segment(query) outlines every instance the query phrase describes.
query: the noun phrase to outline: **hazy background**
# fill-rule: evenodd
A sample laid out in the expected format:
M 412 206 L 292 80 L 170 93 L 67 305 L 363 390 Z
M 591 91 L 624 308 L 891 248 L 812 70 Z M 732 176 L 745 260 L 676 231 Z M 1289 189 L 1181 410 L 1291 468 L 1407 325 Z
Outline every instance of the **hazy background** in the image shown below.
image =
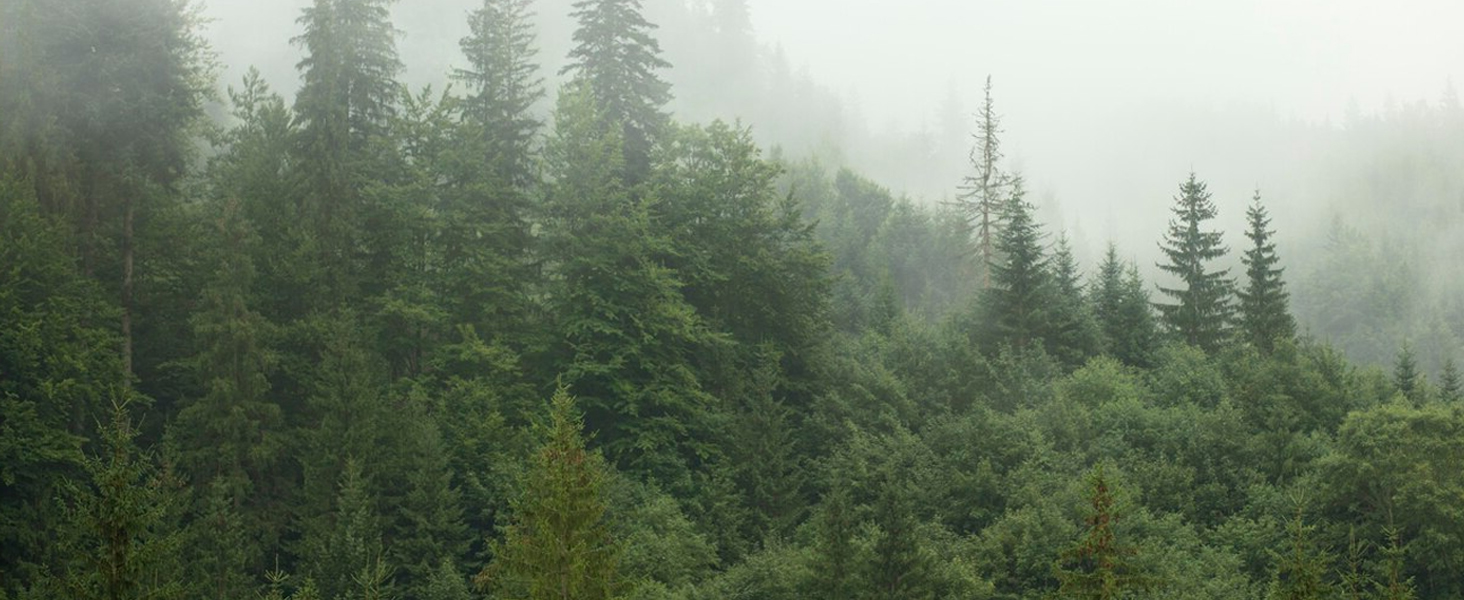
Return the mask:
M 1464 80 L 1464 3 L 1456 0 L 1098 0 L 745 0 L 746 20 L 739 17 L 738 0 L 644 0 L 646 16 L 656 24 L 677 100 L 671 107 L 683 121 L 742 118 L 762 141 L 793 160 L 812 155 L 831 167 L 847 165 L 919 203 L 949 200 L 966 171 L 972 118 L 986 75 L 992 75 L 1010 168 L 1023 172 L 1046 223 L 1071 235 L 1078 255 L 1088 266 L 1110 239 L 1147 269 L 1153 265 L 1175 190 L 1191 170 L 1209 184 L 1231 247 L 1242 247 L 1243 210 L 1258 186 L 1271 210 L 1304 326 L 1337 312 L 1302 280 L 1322 268 L 1340 225 L 1365 233 L 1370 261 L 1407 261 L 1420 299 L 1378 301 L 1426 304 L 1434 316 L 1399 329 L 1355 334 L 1364 337 L 1420 336 L 1441 327 L 1458 334 L 1433 343 L 1439 353 L 1458 355 L 1464 309 L 1444 306 L 1464 292 L 1464 169 L 1464 115 L 1452 84 Z M 238 82 L 246 66 L 257 65 L 274 87 L 292 99 L 297 80 L 296 17 L 309 0 L 210 0 L 203 6 L 222 65 L 221 86 Z M 402 0 L 393 8 L 408 85 L 442 87 L 451 68 L 461 63 L 458 43 L 475 0 Z M 570 0 L 537 2 L 542 67 L 552 93 L 571 40 Z M 1398 341 L 1390 338 L 1357 358 L 1378 360 Z

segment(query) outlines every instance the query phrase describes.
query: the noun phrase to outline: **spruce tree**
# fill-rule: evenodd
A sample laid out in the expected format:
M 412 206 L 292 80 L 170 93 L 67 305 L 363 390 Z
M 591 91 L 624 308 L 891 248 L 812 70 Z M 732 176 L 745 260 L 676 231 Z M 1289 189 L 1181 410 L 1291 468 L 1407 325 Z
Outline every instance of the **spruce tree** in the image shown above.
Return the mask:
M 1325 580 L 1329 567 L 1330 558 L 1327 552 L 1317 547 L 1313 537 L 1314 525 L 1307 524 L 1303 517 L 1302 507 L 1298 506 L 1295 516 L 1286 522 L 1287 546 L 1284 551 L 1276 554 L 1276 563 L 1268 594 L 1269 600 L 1319 600 L 1331 597 L 1332 589 Z
M 1057 358 L 1070 367 L 1080 366 L 1099 351 L 1102 335 L 1093 312 L 1085 297 L 1085 292 L 1067 235 L 1059 236 L 1051 257 L 1052 280 L 1053 285 L 1050 330 L 1048 334 L 1049 349 Z
M 1157 304 L 1165 325 L 1179 340 L 1211 352 L 1217 350 L 1225 338 L 1233 310 L 1231 299 L 1233 283 L 1228 277 L 1228 269 L 1212 270 L 1206 264 L 1224 256 L 1227 250 L 1222 244 L 1222 233 L 1204 230 L 1205 223 L 1215 217 L 1217 212 L 1204 183 L 1199 182 L 1191 172 L 1188 180 L 1180 186 L 1180 193 L 1172 210 L 1175 218 L 1171 220 L 1161 248 L 1168 261 L 1156 266 L 1178 278 L 1180 286 L 1172 288 L 1160 286 L 1160 291 L 1175 302 Z
M 574 400 L 562 386 L 551 399 L 548 418 L 534 426 L 541 442 L 520 482 L 520 493 L 512 503 L 512 514 L 502 541 L 494 544 L 493 561 L 475 579 L 480 588 L 490 590 L 498 597 L 524 598 L 531 600 L 606 600 L 618 597 L 624 586 L 617 571 L 621 550 L 606 521 L 605 486 L 608 468 L 599 454 L 585 448 L 582 417 L 577 413 Z
M 1257 191 L 1247 212 L 1249 228 L 1246 234 L 1253 244 L 1245 251 L 1242 261 L 1246 265 L 1247 284 L 1244 290 L 1238 291 L 1240 326 L 1248 340 L 1263 351 L 1271 351 L 1277 339 L 1289 339 L 1295 336 L 1296 326 L 1287 306 L 1289 295 L 1282 277 L 1284 269 L 1277 266 L 1279 262 L 1271 236 L 1276 232 L 1268 229 L 1270 219 Z
M 899 598 L 915 600 L 934 597 L 931 557 L 923 546 L 918 528 L 919 522 L 914 514 L 908 491 L 903 483 L 904 478 L 892 472 L 886 474 L 880 484 L 878 497 L 873 508 L 872 520 L 878 529 L 863 579 L 868 588 L 864 596 L 870 600 Z
M 469 17 L 470 34 L 461 40 L 460 45 L 469 66 L 454 71 L 454 78 L 467 86 L 467 95 L 461 106 L 469 135 L 477 145 L 489 179 L 496 185 L 519 188 L 534 182 L 533 145 L 542 123 L 532 112 L 533 106 L 545 95 L 535 58 L 537 51 L 530 7 L 533 0 L 485 0 Z
M 360 269 L 360 237 L 368 211 L 365 187 L 370 180 L 381 178 L 390 158 L 383 150 L 401 88 L 395 78 L 402 68 L 395 49 L 396 31 L 390 23 L 389 7 L 394 0 L 314 0 L 297 21 L 305 30 L 293 41 L 305 50 L 305 56 L 297 65 L 302 77 L 294 108 L 300 125 L 298 168 L 307 191 L 302 217 L 309 223 L 323 280 L 315 283 L 314 296 L 324 298 L 349 298 L 355 295 Z
M 1457 404 L 1464 396 L 1464 382 L 1461 377 L 1458 367 L 1452 358 L 1447 358 L 1445 362 L 1440 375 L 1439 391 L 1441 399 L 1445 402 Z
M 1018 350 L 1024 350 L 1037 344 L 1048 331 L 1052 318 L 1052 284 L 1042 241 L 1044 235 L 1032 214 L 1033 206 L 1026 202 L 1021 179 L 1013 181 L 1012 193 L 1006 200 L 1003 212 L 1004 226 L 997 237 L 995 249 L 1003 259 L 993 267 L 991 286 L 982 296 L 991 330 L 988 340 L 992 345 L 1007 344 Z
M 1099 464 L 1088 475 L 1090 513 L 1085 517 L 1086 529 L 1081 538 L 1072 546 L 1064 551 L 1053 569 L 1060 583 L 1058 596 L 1088 600 L 1113 600 L 1154 587 L 1154 579 L 1134 562 L 1134 558 L 1138 553 L 1138 548 L 1119 542 L 1115 530 L 1115 525 L 1121 515 L 1118 509 L 1115 491 L 1105 472 L 1104 466 Z
M 977 115 L 977 130 L 972 136 L 975 141 L 968 158 L 974 172 L 963 178 L 958 206 L 974 230 L 981 289 L 985 290 L 993 285 L 993 272 L 999 259 L 998 239 L 1001 219 L 1005 210 L 1007 197 L 1018 183 L 1015 178 L 1002 171 L 1000 164 L 1003 157 L 1000 145 L 1000 115 L 995 111 L 992 93 L 992 80 L 988 75 L 984 90 L 984 101 Z
M 1398 352 L 1395 360 L 1393 372 L 1393 383 L 1396 389 L 1408 400 L 1416 405 L 1420 403 L 1424 387 L 1424 375 L 1419 371 L 1411 343 L 1405 340 Z
M 822 500 L 813 519 L 815 535 L 812 575 L 807 592 L 810 597 L 826 600 L 843 600 L 854 597 L 859 587 L 859 575 L 856 562 L 858 558 L 854 538 L 859 526 L 847 485 L 841 481 L 833 486 Z
M 1096 281 L 1090 286 L 1089 301 L 1103 338 L 1103 346 L 1106 352 L 1128 365 L 1142 367 L 1150 367 L 1157 342 L 1158 334 L 1148 294 L 1136 267 L 1133 263 L 1126 264 L 1118 258 L 1116 246 L 1110 243 L 1096 275 Z
M 576 0 L 572 14 L 579 24 L 573 35 L 575 46 L 569 54 L 570 62 L 560 72 L 572 75 L 572 80 L 585 86 L 594 102 L 600 117 L 618 127 L 623 160 L 620 175 L 625 184 L 633 185 L 644 181 L 650 172 L 652 146 L 669 121 L 662 108 L 671 98 L 670 87 L 656 72 L 670 66 L 660 55 L 659 44 L 652 34 L 655 27 L 642 16 L 641 0 Z
M 1417 594 L 1412 577 L 1407 577 L 1404 573 L 1404 562 L 1407 546 L 1401 542 L 1401 532 L 1394 528 L 1390 527 L 1385 530 L 1390 545 L 1381 549 L 1382 561 L 1382 577 L 1377 581 L 1376 599 L 1381 600 L 1415 600 Z

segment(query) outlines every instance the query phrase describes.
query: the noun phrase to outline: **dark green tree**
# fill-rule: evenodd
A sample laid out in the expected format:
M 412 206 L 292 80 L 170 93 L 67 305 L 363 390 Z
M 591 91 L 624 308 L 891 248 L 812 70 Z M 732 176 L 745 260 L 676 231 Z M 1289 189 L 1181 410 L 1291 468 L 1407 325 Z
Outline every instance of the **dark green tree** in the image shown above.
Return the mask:
M 1206 264 L 1224 256 L 1228 249 L 1222 245 L 1222 232 L 1202 230 L 1207 221 L 1215 218 L 1217 212 L 1204 183 L 1198 181 L 1192 172 L 1188 180 L 1181 185 L 1172 210 L 1174 217 L 1160 247 L 1168 260 L 1156 266 L 1178 279 L 1180 286 L 1172 288 L 1160 286 L 1159 291 L 1173 299 L 1174 303 L 1157 303 L 1163 322 L 1172 334 L 1182 341 L 1210 352 L 1216 351 L 1225 338 L 1233 310 L 1231 299 L 1233 283 L 1228 277 L 1228 269 L 1212 270 Z
M 1417 596 L 1412 577 L 1405 576 L 1404 571 L 1407 546 L 1401 542 L 1401 533 L 1395 528 L 1389 528 L 1384 531 L 1389 540 L 1388 546 L 1381 549 L 1383 576 L 1377 582 L 1376 597 L 1380 600 L 1414 600 Z
M 1318 547 L 1314 537 L 1315 526 L 1305 522 L 1302 508 L 1298 505 L 1295 516 L 1286 522 L 1287 544 L 1285 551 L 1274 554 L 1276 562 L 1267 597 L 1272 600 L 1318 600 L 1331 597 L 1332 588 L 1325 579 L 1330 567 L 1331 558 L 1328 552 Z
M 671 493 L 690 492 L 692 467 L 712 450 L 708 419 L 712 401 L 697 379 L 693 358 L 722 340 L 710 332 L 681 294 L 681 281 L 661 260 L 670 250 L 665 234 L 653 225 L 648 198 L 633 198 L 620 178 L 619 127 L 596 116 L 594 103 L 582 86 L 572 85 L 561 93 L 554 136 L 549 140 L 546 159 L 554 182 L 544 202 L 542 245 L 549 278 L 549 303 L 557 338 L 554 358 L 565 383 L 573 387 L 585 407 L 586 420 L 609 459 L 621 469 L 650 476 Z
M 933 560 L 924 544 L 907 486 L 907 475 L 890 473 L 881 478 L 878 494 L 871 517 L 878 530 L 862 580 L 866 588 L 863 597 L 871 599 L 918 599 L 934 597 Z
M 1392 376 L 1393 385 L 1405 398 L 1416 405 L 1420 404 L 1425 384 L 1425 375 L 1419 371 L 1414 351 L 1410 342 L 1405 339 L 1396 356 Z
M 1055 574 L 1061 584 L 1057 594 L 1062 597 L 1097 600 L 1112 600 L 1153 587 L 1155 580 L 1134 559 L 1138 552 L 1137 548 L 1119 541 L 1116 534 L 1116 523 L 1121 516 L 1115 491 L 1105 472 L 1105 467 L 1100 463 L 1088 474 L 1090 512 L 1085 518 L 1085 532 L 1075 544 L 1064 551 L 1054 567 Z
M 1445 402 L 1458 404 L 1464 396 L 1464 381 L 1455 362 L 1450 358 L 1445 360 L 1440 376 L 1439 385 L 1440 398 Z
M 306 55 L 297 65 L 302 77 L 294 108 L 300 125 L 297 168 L 305 187 L 302 216 L 310 226 L 322 279 L 311 292 L 319 298 L 354 297 L 360 268 L 360 237 L 369 213 L 366 182 L 380 179 L 388 163 L 386 138 L 401 90 L 395 78 L 402 68 L 395 49 L 396 32 L 389 19 L 389 7 L 394 0 L 314 0 L 297 21 L 304 30 L 293 42 L 303 48 Z
M 470 34 L 459 43 L 469 66 L 454 71 L 454 78 L 467 86 L 467 95 L 461 106 L 468 135 L 474 141 L 489 180 L 501 185 L 523 188 L 536 180 L 532 151 L 542 122 L 532 113 L 533 106 L 545 95 L 535 58 L 537 52 L 530 0 L 484 0 L 469 17 Z
M 840 481 L 827 492 L 818 507 L 813 520 L 815 535 L 808 596 L 825 600 L 841 600 L 855 597 L 860 587 L 858 565 L 859 557 L 855 541 L 859 523 L 847 484 Z
M 1277 339 L 1292 339 L 1296 332 L 1295 322 L 1288 309 L 1289 294 L 1282 276 L 1284 269 L 1277 266 L 1279 261 L 1272 238 L 1275 232 L 1269 229 L 1270 219 L 1257 191 L 1247 212 L 1248 229 L 1246 234 L 1253 244 L 1244 253 L 1242 261 L 1246 267 L 1247 281 L 1245 289 L 1238 291 L 1239 305 L 1239 325 L 1248 341 L 1264 351 L 1271 352 Z
M 65 497 L 66 515 L 60 537 L 61 570 L 55 582 L 55 596 L 87 600 L 127 600 L 183 598 L 187 592 L 182 575 L 181 537 L 176 526 L 174 509 L 181 494 L 167 472 L 156 467 L 150 456 L 139 449 L 135 441 L 138 434 L 124 402 L 114 402 L 112 419 L 102 430 L 101 454 L 86 460 L 87 481 L 72 484 Z
M 1051 322 L 1047 336 L 1049 341 L 1048 350 L 1069 367 L 1079 367 L 1093 356 L 1099 353 L 1102 335 L 1098 323 L 1088 302 L 1078 269 L 1068 238 L 1065 234 L 1060 236 L 1051 256 L 1052 288 Z
M 995 248 L 1001 259 L 992 269 L 991 285 L 982 295 L 990 330 L 986 340 L 994 347 L 1005 343 L 1018 350 L 1025 350 L 1041 343 L 1051 329 L 1053 301 L 1051 274 L 1042 241 L 1044 235 L 1034 218 L 1032 205 L 1026 202 L 1022 182 L 1019 177 L 1013 181 L 1011 195 L 1006 199 L 1003 212 L 1004 225 L 997 236 Z
M 607 525 L 604 492 L 608 468 L 598 452 L 586 450 L 581 418 L 569 393 L 562 386 L 551 400 L 547 420 L 535 425 L 541 445 L 532 457 L 520 483 L 520 493 L 512 503 L 512 515 L 502 541 L 494 545 L 493 560 L 475 579 L 480 588 L 493 591 L 495 597 L 537 600 L 590 600 L 618 598 L 624 586 L 617 571 L 621 552 Z
M 1151 366 L 1158 343 L 1158 333 L 1148 293 L 1134 264 L 1120 261 L 1116 247 L 1110 243 L 1096 275 L 1096 280 L 1089 287 L 1089 302 L 1103 337 L 1103 346 L 1106 352 L 1128 365 L 1142 367 Z
M 316 522 L 316 527 L 307 531 L 301 545 L 301 557 L 304 570 L 308 577 L 319 586 L 322 596 L 328 598 L 352 597 L 356 592 L 379 590 L 388 583 L 389 571 L 385 564 L 381 517 L 376 507 L 377 501 L 360 464 L 353 458 L 346 458 L 333 508 Z
M 572 14 L 579 24 L 573 35 L 575 46 L 569 54 L 570 62 L 560 71 L 585 87 L 596 106 L 598 115 L 619 129 L 618 138 L 623 158 L 618 174 L 627 185 L 634 185 L 645 180 L 651 170 L 651 149 L 669 121 L 662 108 L 671 98 L 670 87 L 656 72 L 670 66 L 660 55 L 660 47 L 652 32 L 655 26 L 646 21 L 641 12 L 641 0 L 576 0 Z

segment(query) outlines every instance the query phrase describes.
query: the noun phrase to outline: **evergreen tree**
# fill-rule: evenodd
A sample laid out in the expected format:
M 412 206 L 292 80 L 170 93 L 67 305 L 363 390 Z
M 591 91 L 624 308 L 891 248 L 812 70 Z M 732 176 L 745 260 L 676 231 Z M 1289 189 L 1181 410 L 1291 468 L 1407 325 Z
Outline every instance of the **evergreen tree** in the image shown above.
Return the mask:
M 998 242 L 1001 219 L 1006 208 L 1007 196 L 1016 192 L 1019 181 L 1001 170 L 1000 163 L 1003 157 L 1000 145 L 1000 116 L 995 111 L 992 93 L 992 81 L 989 75 L 985 83 L 983 104 L 977 115 L 977 130 L 972 136 L 976 141 L 969 154 L 969 160 L 974 172 L 964 178 L 959 199 L 959 206 L 974 230 L 976 249 L 979 265 L 982 291 L 993 286 L 993 274 L 1000 255 Z
M 641 0 L 576 0 L 572 14 L 579 24 L 572 37 L 576 45 L 569 54 L 570 62 L 561 71 L 586 88 L 596 106 L 599 116 L 619 128 L 618 138 L 622 154 L 619 175 L 625 183 L 632 186 L 645 180 L 651 169 L 651 148 L 668 122 L 662 107 L 671 99 L 670 86 L 657 75 L 657 71 L 670 66 L 660 55 L 660 46 L 651 33 L 655 26 L 646 21 L 641 13 Z
M 1393 372 L 1393 383 L 1395 388 L 1408 400 L 1416 405 L 1420 404 L 1421 398 L 1424 388 L 1424 375 L 1419 371 L 1411 343 L 1405 340 L 1399 350 L 1395 360 Z
M 981 101 L 981 110 L 976 115 L 976 132 L 970 136 L 976 141 L 969 156 L 973 173 L 965 177 L 960 185 L 959 207 L 975 232 L 976 255 L 981 271 L 981 289 L 986 290 L 993 285 L 993 274 L 1000 252 L 997 246 L 1003 215 L 1006 210 L 1007 195 L 1015 192 L 1020 183 L 1013 177 L 1001 171 L 1001 115 L 997 114 L 996 103 L 991 96 L 991 76 L 988 74 L 985 89 L 985 101 Z
M 537 53 L 530 0 L 483 0 L 481 6 L 469 16 L 470 34 L 461 40 L 460 45 L 469 67 L 455 70 L 453 77 L 467 86 L 468 94 L 461 107 L 471 137 L 475 141 L 489 180 L 499 185 L 522 188 L 535 180 L 532 151 L 541 123 L 531 112 L 534 106 L 545 94 L 534 58 Z
M 1058 595 L 1062 597 L 1098 600 L 1111 600 L 1125 597 L 1134 592 L 1148 589 L 1154 585 L 1154 579 L 1133 561 L 1139 549 L 1119 542 L 1115 532 L 1115 525 L 1120 516 L 1115 492 L 1105 473 L 1104 465 L 1098 464 L 1088 475 L 1090 512 L 1086 518 L 1086 530 L 1078 542 L 1063 552 L 1054 569 L 1060 584 Z
M 1377 592 L 1376 597 L 1380 600 L 1414 600 L 1417 596 L 1412 577 L 1404 576 L 1404 562 L 1407 546 L 1401 543 L 1401 533 L 1395 528 L 1388 528 L 1385 533 L 1389 539 L 1389 545 L 1381 550 L 1382 560 L 1383 577 L 1377 582 Z
M 1221 243 L 1221 232 L 1202 230 L 1205 222 L 1216 217 L 1217 212 L 1204 183 L 1198 181 L 1192 172 L 1188 180 L 1182 184 L 1172 211 L 1175 218 L 1171 220 L 1161 248 L 1168 261 L 1158 267 L 1179 279 L 1180 287 L 1170 288 L 1160 286 L 1160 291 L 1174 300 L 1174 304 L 1162 303 L 1156 304 L 1169 331 L 1182 341 L 1210 352 L 1216 350 L 1224 339 L 1233 309 L 1231 304 L 1232 282 L 1227 276 L 1229 269 L 1209 270 L 1206 263 L 1224 256 L 1227 250 Z
M 992 270 L 992 286 L 982 295 L 991 332 L 987 339 L 992 345 L 1007 344 L 1018 350 L 1024 350 L 1042 341 L 1042 337 L 1050 331 L 1052 303 L 1052 286 L 1047 257 L 1043 250 L 1042 239 L 1044 235 L 1032 215 L 1033 207 L 1025 201 L 1022 183 L 1019 178 L 1013 181 L 1012 193 L 1004 205 L 1003 217 L 1005 224 L 998 234 L 995 249 L 1003 259 Z
M 551 400 L 548 420 L 535 425 L 541 443 L 520 483 L 520 495 L 512 502 L 512 516 L 502 541 L 495 544 L 493 561 L 475 578 L 480 588 L 490 589 L 498 597 L 537 600 L 591 600 L 616 598 L 624 586 L 617 572 L 621 551 L 606 522 L 604 488 L 608 468 L 598 453 L 585 450 L 582 419 L 577 413 L 574 400 L 562 386 Z
M 186 591 L 181 571 L 180 538 L 175 527 L 173 509 L 180 494 L 169 485 L 167 472 L 158 470 L 136 444 L 137 434 L 124 402 L 116 402 L 110 424 L 103 429 L 101 455 L 86 459 L 87 482 L 71 486 L 67 495 L 67 527 L 61 534 L 62 571 L 56 583 L 56 596 L 84 600 L 127 600 L 183 598 Z
M 1247 287 L 1236 294 L 1239 298 L 1240 325 L 1247 339 L 1262 351 L 1271 351 L 1277 339 L 1292 339 L 1297 329 L 1287 306 L 1289 294 L 1281 277 L 1284 269 L 1276 266 L 1279 261 L 1271 237 L 1276 232 L 1267 229 L 1270 219 L 1257 191 L 1247 212 L 1249 228 L 1246 234 L 1253 244 L 1242 257 L 1247 272 Z
M 1312 535 L 1316 526 L 1305 523 L 1302 510 L 1298 505 L 1296 515 L 1286 523 L 1288 542 L 1287 551 L 1276 554 L 1276 563 L 1268 595 L 1269 600 L 1318 600 L 1330 597 L 1332 590 L 1324 579 L 1328 570 L 1329 555 L 1317 547 Z
M 556 319 L 558 371 L 584 402 L 587 423 L 614 464 L 623 469 L 650 476 L 670 493 L 690 492 L 692 468 L 712 451 L 709 422 L 711 399 L 701 387 L 692 364 L 693 356 L 721 341 L 709 331 L 682 295 L 676 274 L 658 259 L 670 251 L 663 231 L 654 228 L 647 199 L 633 199 L 620 178 L 619 128 L 599 118 L 586 90 L 573 85 L 562 91 L 546 159 L 554 181 L 544 202 L 543 247 L 551 282 L 549 304 Z
M 883 478 L 872 516 L 878 531 L 863 581 L 868 587 L 864 597 L 871 599 L 917 599 L 934 597 L 934 583 L 932 577 L 932 560 L 923 544 L 918 530 L 919 522 L 913 512 L 908 492 L 901 476 L 890 473 Z
M 309 578 L 319 586 L 323 598 L 338 598 L 361 591 L 377 591 L 385 586 L 389 573 L 384 561 L 381 520 L 367 479 L 360 464 L 353 458 L 347 458 L 339 484 L 339 490 L 332 509 L 314 529 L 308 530 L 301 544 L 304 569 Z
M 1089 302 L 1102 335 L 1106 352 L 1128 365 L 1142 367 L 1151 366 L 1158 336 L 1149 297 L 1135 265 L 1130 262 L 1127 266 L 1118 258 L 1116 246 L 1110 243 L 1096 275 L 1096 280 L 1089 288 Z
M 1057 358 L 1070 367 L 1080 366 L 1100 351 L 1101 333 L 1096 319 L 1085 297 L 1085 293 L 1068 238 L 1065 234 L 1059 237 L 1051 258 L 1053 293 L 1050 331 L 1048 335 L 1049 349 Z
M 293 42 L 305 49 L 305 56 L 296 66 L 301 72 L 301 84 L 294 107 L 300 124 L 299 169 L 307 190 L 302 217 L 310 224 L 324 280 L 317 283 L 314 294 L 328 299 L 355 296 L 360 236 L 368 213 L 365 182 L 380 177 L 388 159 L 384 142 L 400 91 L 395 78 L 402 68 L 395 49 L 396 32 L 389 20 L 389 7 L 394 0 L 314 0 L 297 21 L 304 30 Z
M 812 559 L 809 597 L 825 600 L 844 600 L 855 596 L 860 586 L 857 565 L 858 557 L 854 540 L 859 525 L 847 485 L 841 482 L 833 487 L 824 497 L 813 520 L 815 534 L 814 555 Z
M 238 509 L 239 499 L 224 478 L 217 478 L 204 489 L 195 519 L 189 526 L 185 549 L 187 553 L 188 577 L 202 597 L 218 600 L 230 600 L 252 595 L 257 587 L 253 575 L 264 550 L 258 541 L 268 532 L 256 527 L 248 527 Z
M 1441 399 L 1445 402 L 1458 404 L 1464 396 L 1464 381 L 1461 377 L 1459 370 L 1454 360 L 1450 358 L 1445 360 L 1440 376 L 1439 391 Z

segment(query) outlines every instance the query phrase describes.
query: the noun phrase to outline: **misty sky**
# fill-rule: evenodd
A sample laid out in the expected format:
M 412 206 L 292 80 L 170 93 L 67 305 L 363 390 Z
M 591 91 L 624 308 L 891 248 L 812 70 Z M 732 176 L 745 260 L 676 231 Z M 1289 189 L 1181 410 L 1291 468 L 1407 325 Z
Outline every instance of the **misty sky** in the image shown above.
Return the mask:
M 1365 113 L 1422 101 L 1437 102 L 1451 81 L 1464 84 L 1464 3 L 1457 0 L 748 0 L 757 37 L 766 47 L 781 47 L 791 65 L 844 96 L 849 115 L 874 132 L 908 133 L 942 127 L 941 109 L 954 101 L 965 114 L 975 107 L 985 75 L 993 75 L 1011 166 L 1023 171 L 1050 226 L 1073 233 L 1080 255 L 1091 258 L 1106 240 L 1118 239 L 1137 255 L 1152 254 L 1177 185 L 1191 169 L 1211 184 L 1225 229 L 1239 232 L 1244 205 L 1260 186 L 1283 230 L 1319 223 L 1309 209 L 1326 190 L 1298 171 L 1298 158 L 1319 154 L 1314 136 L 1290 136 L 1288 124 L 1340 123 L 1351 105 Z M 209 36 L 225 66 L 222 84 L 236 84 L 247 65 L 259 65 L 270 83 L 292 98 L 299 50 L 288 42 L 298 31 L 295 19 L 308 0 L 205 0 L 205 14 L 214 20 Z M 394 10 L 409 85 L 440 82 L 449 68 L 461 63 L 456 41 L 467 32 L 463 17 L 475 0 L 401 0 Z M 955 191 L 959 173 L 930 181 L 880 181 L 898 191 L 933 200 Z M 551 24 L 540 34 L 544 66 L 556 69 L 569 45 L 567 30 Z M 565 22 L 571 0 L 540 0 L 536 5 L 542 23 Z M 651 14 L 656 3 L 681 0 L 644 0 Z

